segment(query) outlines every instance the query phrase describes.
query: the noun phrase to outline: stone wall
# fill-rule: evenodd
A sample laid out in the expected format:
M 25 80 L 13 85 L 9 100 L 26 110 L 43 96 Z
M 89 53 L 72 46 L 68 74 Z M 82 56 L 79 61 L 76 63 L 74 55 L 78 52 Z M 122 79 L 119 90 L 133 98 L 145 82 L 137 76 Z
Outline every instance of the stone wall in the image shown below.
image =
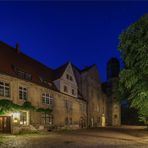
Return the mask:
M 106 98 L 103 92 L 102 93 L 101 85 L 97 68 L 96 66 L 93 67 L 81 75 L 82 81 L 82 90 L 81 90 L 84 97 L 85 97 L 88 102 L 88 126 L 91 127 L 95 127 L 102 126 L 102 117 L 103 117 L 105 121 L 106 115 Z
M 28 101 L 32 103 L 32 105 L 38 108 L 42 107 L 46 108 L 49 106 L 47 105 L 43 105 L 42 102 L 42 93 L 46 92 L 47 93 L 51 94 L 54 100 L 53 101 L 53 113 L 52 111 L 53 117 L 53 122 L 54 126 L 61 127 L 66 127 L 65 124 L 65 118 L 68 116 L 66 112 L 65 105 L 65 100 L 68 100 L 72 102 L 72 113 L 70 116 L 72 119 L 72 125 L 68 126 L 75 127 L 79 127 L 80 119 L 80 118 L 84 116 L 86 117 L 86 111 L 84 112 L 83 113 L 80 109 L 80 104 L 84 104 L 86 107 L 86 102 L 75 97 L 70 96 L 59 92 L 42 87 L 34 83 L 29 82 L 25 80 L 23 80 L 13 77 L 4 74 L 0 74 L 0 81 L 9 83 L 10 85 L 10 98 L 2 97 L 0 97 L 0 99 L 7 99 L 11 100 L 15 103 L 21 105 L 25 102 L 24 101 L 19 99 L 19 86 L 23 86 L 27 88 L 28 90 Z M 38 126 L 43 124 L 41 117 L 41 113 L 33 112 L 31 112 L 29 117 L 30 119 L 30 124 L 35 125 L 33 126 Z

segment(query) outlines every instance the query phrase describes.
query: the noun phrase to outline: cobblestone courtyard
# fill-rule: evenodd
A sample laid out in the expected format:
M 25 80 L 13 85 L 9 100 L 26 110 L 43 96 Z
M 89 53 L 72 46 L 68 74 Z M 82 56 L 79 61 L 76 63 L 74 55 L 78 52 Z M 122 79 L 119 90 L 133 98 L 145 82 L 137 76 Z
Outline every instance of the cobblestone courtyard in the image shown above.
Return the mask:
M 109 129 L 98 128 L 100 129 L 79 130 L 73 131 L 68 131 L 52 132 L 41 134 L 11 135 L 1 135 L 0 138 L 0 148 L 148 148 L 148 131 L 139 130 L 135 130 L 129 129 L 131 130 L 123 129 L 113 129 L 107 128 Z

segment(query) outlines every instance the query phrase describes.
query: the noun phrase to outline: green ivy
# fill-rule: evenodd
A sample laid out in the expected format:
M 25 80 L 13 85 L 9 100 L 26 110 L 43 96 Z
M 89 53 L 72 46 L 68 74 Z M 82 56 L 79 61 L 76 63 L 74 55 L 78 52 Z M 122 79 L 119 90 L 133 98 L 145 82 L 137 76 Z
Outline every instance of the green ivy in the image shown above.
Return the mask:
M 25 111 L 26 110 L 35 110 L 37 109 L 33 106 L 32 105 L 31 103 L 26 101 L 25 103 L 24 101 L 24 105 L 23 103 L 22 107 Z
M 22 107 L 21 105 L 18 105 L 14 103 L 10 100 L 5 99 L 1 99 L 3 100 L 0 100 L 0 115 L 3 115 L 7 113 L 21 110 L 31 110 L 39 112 L 50 113 L 53 111 L 49 108 L 46 109 L 42 108 L 37 108 L 37 110 L 34 106 L 33 107 L 31 103 L 27 101 L 23 103 Z
M 39 112 L 50 113 L 53 111 L 49 108 L 45 109 L 43 108 L 39 108 L 35 111 Z

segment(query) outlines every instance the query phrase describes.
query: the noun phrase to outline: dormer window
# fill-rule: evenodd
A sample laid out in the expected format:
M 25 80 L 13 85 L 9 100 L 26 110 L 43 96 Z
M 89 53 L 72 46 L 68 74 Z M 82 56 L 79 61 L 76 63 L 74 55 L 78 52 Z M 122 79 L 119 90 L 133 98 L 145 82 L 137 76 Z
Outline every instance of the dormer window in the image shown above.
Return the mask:
M 68 92 L 68 90 L 67 86 L 64 85 L 64 92 Z
M 16 74 L 19 78 L 30 80 L 32 79 L 32 75 L 22 70 L 14 65 L 12 65 L 12 67 L 14 70 Z
M 47 81 L 49 80 L 46 80 L 40 76 L 39 78 L 41 82 L 51 87 L 52 87 L 52 83 L 50 82 Z
M 28 73 L 25 73 L 25 79 L 31 80 L 32 79 L 32 75 Z

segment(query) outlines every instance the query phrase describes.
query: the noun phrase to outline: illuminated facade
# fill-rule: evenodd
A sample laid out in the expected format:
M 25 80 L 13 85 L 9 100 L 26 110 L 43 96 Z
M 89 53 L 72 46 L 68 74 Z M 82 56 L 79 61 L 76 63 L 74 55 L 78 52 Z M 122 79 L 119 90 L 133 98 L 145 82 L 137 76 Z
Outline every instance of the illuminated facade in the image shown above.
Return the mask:
M 30 109 L 28 110 L 21 110 L 8 113 L 0 116 L 0 132 L 8 132 L 17 133 L 23 130 L 35 130 L 50 129 L 52 126 L 54 129 L 69 128 L 80 128 L 93 127 L 106 126 L 108 118 L 107 109 L 107 96 L 102 90 L 102 85 L 99 78 L 97 69 L 96 65 L 93 65 L 82 70 L 81 70 L 74 65 L 70 63 L 65 64 L 56 69 L 49 68 L 35 60 L 27 56 L 21 52 L 18 48 L 14 48 L 0 41 L 0 99 L 12 100 L 10 101 L 21 106 L 25 102 L 29 102 L 36 108 L 40 108 L 45 109 L 49 108 L 53 111 L 51 113 L 39 112 Z

